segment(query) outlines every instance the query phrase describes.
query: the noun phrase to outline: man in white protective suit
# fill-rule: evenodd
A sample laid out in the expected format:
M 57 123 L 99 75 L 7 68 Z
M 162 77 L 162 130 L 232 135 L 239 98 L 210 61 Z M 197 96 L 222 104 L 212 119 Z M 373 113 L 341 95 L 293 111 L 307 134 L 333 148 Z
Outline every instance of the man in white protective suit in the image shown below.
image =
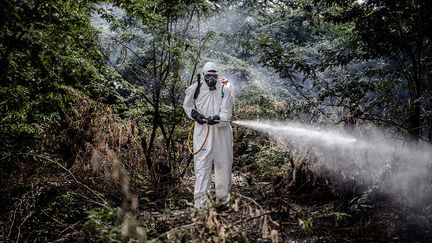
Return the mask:
M 204 82 L 196 83 L 192 85 L 187 89 L 183 107 L 187 115 L 196 121 L 193 136 L 194 163 L 194 169 L 196 178 L 194 192 L 194 204 L 195 208 L 202 208 L 208 206 L 208 196 L 211 185 L 211 175 L 213 162 L 214 162 L 215 178 L 215 188 L 216 206 L 219 211 L 225 211 L 229 209 L 229 202 L 231 186 L 231 175 L 233 160 L 233 136 L 231 124 L 233 105 L 233 98 L 229 87 L 227 87 L 227 80 L 223 78 L 218 78 L 218 68 L 213 62 L 207 62 L 202 69 L 202 74 L 204 78 Z M 207 129 L 209 130 L 207 137 Z

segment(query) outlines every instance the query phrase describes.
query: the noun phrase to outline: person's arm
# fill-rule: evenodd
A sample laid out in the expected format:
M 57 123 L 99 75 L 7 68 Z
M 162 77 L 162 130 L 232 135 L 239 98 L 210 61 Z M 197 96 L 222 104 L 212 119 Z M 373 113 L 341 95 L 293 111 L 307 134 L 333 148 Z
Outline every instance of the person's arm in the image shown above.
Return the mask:
M 183 104 L 183 108 L 185 112 L 189 118 L 193 119 L 191 115 L 192 111 L 193 108 L 194 110 L 194 101 L 193 97 L 194 93 L 194 85 L 191 85 L 186 91 L 186 95 Z
M 225 86 L 224 89 L 224 97 L 222 98 L 221 105 L 221 109 L 219 113 L 220 119 L 222 121 L 231 121 L 232 117 L 233 107 L 233 99 L 230 88 Z
M 185 112 L 189 118 L 193 119 L 199 123 L 201 125 L 202 125 L 207 122 L 206 121 L 205 117 L 201 114 L 196 111 L 195 108 L 194 101 L 193 97 L 195 92 L 196 87 L 195 85 L 191 85 L 186 91 L 186 95 L 183 103 L 183 107 Z

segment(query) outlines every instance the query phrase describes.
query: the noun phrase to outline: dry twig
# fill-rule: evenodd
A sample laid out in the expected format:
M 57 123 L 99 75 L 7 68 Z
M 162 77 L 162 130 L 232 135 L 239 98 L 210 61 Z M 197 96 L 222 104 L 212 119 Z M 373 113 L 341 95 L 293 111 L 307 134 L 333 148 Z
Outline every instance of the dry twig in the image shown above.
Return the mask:
M 13 217 L 13 219 L 10 227 L 9 232 L 6 238 L 9 238 L 11 234 L 15 221 L 16 217 L 16 213 L 19 208 L 21 208 L 22 202 L 22 200 L 20 200 L 18 207 L 14 210 Z
M 39 155 L 33 155 L 35 156 L 43 158 L 53 163 L 54 163 L 67 172 L 71 175 L 74 181 L 78 184 L 82 186 L 88 190 L 92 193 L 103 202 L 101 205 L 105 205 L 104 206 L 108 204 L 98 193 L 89 187 L 78 180 L 76 178 L 74 174 L 68 169 L 62 165 L 58 162 L 47 157 Z
M 201 224 L 203 224 L 199 222 L 195 222 L 190 224 L 184 225 L 183 225 L 173 228 L 170 230 L 159 235 L 158 238 L 160 239 L 165 237 L 172 233 L 174 233 L 176 231 L 180 230 L 189 229 Z

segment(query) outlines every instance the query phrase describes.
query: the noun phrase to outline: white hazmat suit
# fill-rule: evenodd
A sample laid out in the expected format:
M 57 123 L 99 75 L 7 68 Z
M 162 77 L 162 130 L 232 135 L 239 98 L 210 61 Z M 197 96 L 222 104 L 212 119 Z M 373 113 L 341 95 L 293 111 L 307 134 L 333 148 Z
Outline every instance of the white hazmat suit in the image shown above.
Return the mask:
M 193 136 L 193 148 L 194 152 L 198 151 L 205 141 L 207 129 L 210 129 L 207 140 L 202 150 L 194 156 L 194 169 L 196 178 L 194 192 L 194 205 L 196 209 L 208 206 L 208 200 L 207 196 L 209 192 L 211 184 L 211 174 L 214 161 L 216 205 L 226 205 L 229 201 L 231 185 L 231 175 L 233 160 L 233 136 L 231 124 L 228 122 L 221 122 L 215 125 L 211 125 L 205 124 L 201 125 L 196 121 Z M 219 115 L 221 121 L 230 121 L 232 117 L 233 103 L 232 95 L 230 89 L 226 86 L 217 81 L 215 90 L 211 90 L 204 81 L 201 85 L 198 97 L 194 101 L 194 94 L 198 84 L 196 83 L 192 85 L 187 89 L 183 107 L 187 115 L 192 118 L 191 113 L 193 109 L 206 117 Z M 210 70 L 218 71 L 215 63 L 207 62 L 202 71 L 204 75 Z

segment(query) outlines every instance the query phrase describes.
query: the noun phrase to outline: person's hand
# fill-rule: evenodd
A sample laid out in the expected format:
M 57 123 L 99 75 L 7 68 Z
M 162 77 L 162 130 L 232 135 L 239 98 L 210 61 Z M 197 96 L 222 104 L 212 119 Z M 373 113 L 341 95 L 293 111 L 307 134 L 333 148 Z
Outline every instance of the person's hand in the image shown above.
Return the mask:
M 192 109 L 191 113 L 191 117 L 201 125 L 205 124 L 206 122 L 207 124 L 207 120 L 204 115 L 201 114 L 194 109 Z
M 207 119 L 207 123 L 210 125 L 214 125 L 219 123 L 220 121 L 220 116 L 218 115 L 214 115 L 216 116 L 209 116 Z
M 223 77 L 219 77 L 218 80 L 224 85 L 226 85 L 228 83 L 228 79 L 227 79 Z

